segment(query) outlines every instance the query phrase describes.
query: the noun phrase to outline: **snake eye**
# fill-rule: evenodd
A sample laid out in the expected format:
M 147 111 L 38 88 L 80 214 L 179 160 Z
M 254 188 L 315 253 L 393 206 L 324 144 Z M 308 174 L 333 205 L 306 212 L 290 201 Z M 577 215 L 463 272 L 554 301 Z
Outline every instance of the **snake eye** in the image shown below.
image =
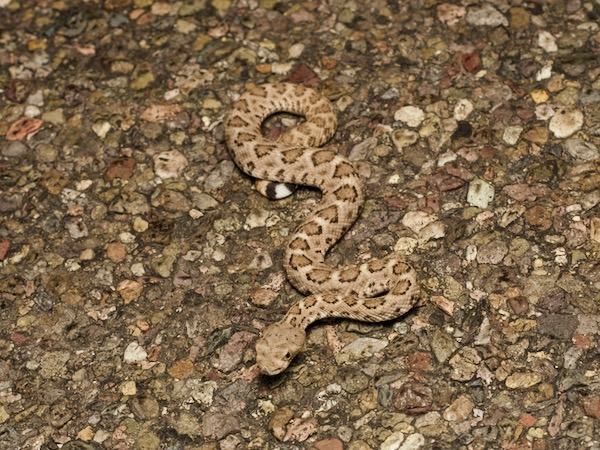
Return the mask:
M 291 358 L 291 355 L 289 351 L 284 355 L 284 357 L 287 361 L 288 360 Z

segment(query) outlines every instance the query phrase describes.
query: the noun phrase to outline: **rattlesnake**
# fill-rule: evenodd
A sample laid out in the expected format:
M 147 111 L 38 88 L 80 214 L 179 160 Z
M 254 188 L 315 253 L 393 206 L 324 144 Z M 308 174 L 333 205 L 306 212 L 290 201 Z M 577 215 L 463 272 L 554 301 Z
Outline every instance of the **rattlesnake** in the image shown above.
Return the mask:
M 419 293 L 416 274 L 413 268 L 395 254 L 359 265 L 331 268 L 325 262 L 325 255 L 357 218 L 364 201 L 363 183 L 351 162 L 331 149 L 319 148 L 334 136 L 337 125 L 337 114 L 332 104 L 315 90 L 289 83 L 262 84 L 245 92 L 235 103 L 225 120 L 225 137 L 233 158 L 241 170 L 259 180 L 317 187 L 323 192 L 321 202 L 312 215 L 304 221 L 292 235 L 286 250 L 284 264 L 290 282 L 301 292 L 309 295 L 293 305 L 282 320 L 267 327 L 256 344 L 256 361 L 262 373 L 272 375 L 282 372 L 302 348 L 306 340 L 305 328 L 314 321 L 328 317 L 340 317 L 372 322 L 389 320 L 399 317 L 412 308 Z M 286 112 L 303 116 L 306 121 L 286 131 L 275 141 L 266 139 L 260 130 L 264 119 L 277 112 Z M 276 198 L 289 195 L 292 191 L 262 183 L 264 195 Z

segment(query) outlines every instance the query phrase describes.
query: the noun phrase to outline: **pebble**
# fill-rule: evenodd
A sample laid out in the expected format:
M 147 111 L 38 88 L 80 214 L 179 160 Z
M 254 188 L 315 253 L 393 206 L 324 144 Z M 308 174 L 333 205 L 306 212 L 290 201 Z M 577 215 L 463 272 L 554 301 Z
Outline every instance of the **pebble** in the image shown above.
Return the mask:
M 24 117 L 17 120 L 11 124 L 4 138 L 8 141 L 20 141 L 24 139 L 41 128 L 44 123 L 42 120 L 38 119 Z
M 219 350 L 218 360 L 215 365 L 218 369 L 224 372 L 229 372 L 235 368 L 239 364 L 243 357 L 243 352 L 250 342 L 252 342 L 257 336 L 253 333 L 245 331 L 240 331 L 233 334 L 226 344 Z
M 449 365 L 452 367 L 451 378 L 458 381 L 466 381 L 471 380 L 477 371 L 479 363 L 481 362 L 481 358 L 475 349 L 468 347 L 462 347 L 449 361 Z
M 297 418 L 292 420 L 287 428 L 287 430 L 283 440 L 285 442 L 293 441 L 294 442 L 303 442 L 318 431 L 318 424 L 315 418 Z
M 555 37 L 552 34 L 545 30 L 541 30 L 538 35 L 538 46 L 548 53 L 554 53 L 558 51 L 558 46 L 557 46 Z
M 421 108 L 414 106 L 408 105 L 410 106 L 405 106 L 395 111 L 394 116 L 394 120 L 399 121 L 404 123 L 410 127 L 415 128 L 421 125 L 425 117 L 425 113 Z
M 418 233 L 422 230 L 427 226 L 437 221 L 438 219 L 436 215 L 427 213 L 423 211 L 408 211 L 404 216 L 402 220 L 402 224 L 406 227 L 412 230 L 413 232 Z
M 590 236 L 591 240 L 596 241 L 594 242 L 600 243 L 600 217 L 595 217 L 591 219 L 590 225 L 591 233 L 590 231 Z
M 419 140 L 419 135 L 416 131 L 405 129 L 397 129 L 392 134 L 392 141 L 398 151 L 402 151 L 406 147 L 414 144 Z
M 389 344 L 387 340 L 366 337 L 357 339 L 344 347 L 336 356 L 336 360 L 339 364 L 350 361 L 355 360 L 365 359 L 382 350 Z
M 475 405 L 469 397 L 465 395 L 462 395 L 455 400 L 445 409 L 443 413 L 443 417 L 446 421 L 453 422 L 461 422 L 465 420 L 471 416 Z
M 450 27 L 451 27 L 459 23 L 466 14 L 467 12 L 465 7 L 461 5 L 455 5 L 448 3 L 442 3 L 437 5 L 437 17 L 439 21 Z
M 108 165 L 104 173 L 104 179 L 110 182 L 117 178 L 124 179 L 130 179 L 133 175 L 133 171 L 135 167 L 135 159 L 130 157 L 125 156 L 111 161 Z
M 467 119 L 474 109 L 472 102 L 467 99 L 461 99 L 456 105 L 454 109 L 454 119 L 458 121 L 463 121 Z
M 490 264 L 495 265 L 500 263 L 508 253 L 508 248 L 505 242 L 501 240 L 494 240 L 490 242 L 483 245 L 478 249 L 477 256 L 477 262 L 481 264 Z
M 570 136 L 581 129 L 584 121 L 583 113 L 577 109 L 559 109 L 550 120 L 549 125 L 550 131 L 558 138 L 566 138 Z
M 503 135 L 503 139 L 507 144 L 512 145 L 516 145 L 523 131 L 523 127 L 519 126 L 509 126 L 504 130 Z
M 547 64 L 541 67 L 535 76 L 536 81 L 540 81 L 548 79 L 552 76 L 552 64 Z
M 495 191 L 494 187 L 490 184 L 480 179 L 475 179 L 469 183 L 469 188 L 467 194 L 467 202 L 471 205 L 480 208 L 484 209 L 488 207 L 489 203 L 493 200 L 495 195 Z
M 507 377 L 505 381 L 506 387 L 510 389 L 525 389 L 533 386 L 541 382 L 542 378 L 541 374 L 534 372 L 515 372 Z
M 0 153 L 4 156 L 8 158 L 22 158 L 27 154 L 28 150 L 26 145 L 18 141 L 10 142 L 8 144 L 4 144 Z
M 144 348 L 136 342 L 131 342 L 126 348 L 124 352 L 124 356 L 123 358 L 124 362 L 132 363 L 144 361 L 146 360 L 148 355 Z
M 72 218 L 67 221 L 65 225 L 70 236 L 74 239 L 81 239 L 89 235 L 88 227 L 82 219 L 78 218 Z
M 481 6 L 473 6 L 469 7 L 466 17 L 466 21 L 471 25 L 478 26 L 488 26 L 493 27 L 502 26 L 507 27 L 509 23 L 505 16 L 499 11 L 491 5 L 487 3 Z
M 66 372 L 66 364 L 71 358 L 71 354 L 67 351 L 52 351 L 43 354 L 40 359 L 39 372 L 43 378 L 52 379 L 56 379 L 64 377 Z
M 535 89 L 530 92 L 530 96 L 533 101 L 537 104 L 544 103 L 548 101 L 550 97 L 547 91 L 543 89 Z
M 172 425 L 178 435 L 184 435 L 190 438 L 195 439 L 201 436 L 205 436 L 219 435 L 219 433 L 211 427 L 215 426 L 214 420 L 210 420 L 205 426 L 205 418 L 201 421 L 196 415 L 188 412 L 183 412 L 177 417 L 172 419 Z M 221 424 L 216 424 L 217 426 Z
M 177 150 L 163 152 L 153 155 L 154 165 L 154 170 L 157 176 L 163 179 L 167 179 L 179 177 L 181 173 L 185 170 L 188 165 L 188 160 L 182 153 Z
M 104 139 L 112 127 L 110 123 L 106 121 L 101 121 L 103 122 L 97 122 L 92 125 L 92 129 L 97 136 L 101 139 Z
M 123 300 L 124 304 L 128 304 L 132 302 L 137 301 L 140 297 L 142 293 L 144 288 L 143 284 L 137 281 L 133 280 L 122 280 L 117 287 L 117 291 Z
M 335 438 L 327 439 L 318 441 L 314 443 L 314 448 L 317 450 L 344 450 L 343 442 L 339 439 Z
M 406 440 L 404 442 L 397 450 L 418 450 L 424 447 L 426 443 L 425 437 L 419 433 L 415 433 L 407 436 Z
M 567 153 L 577 161 L 580 162 L 591 162 L 599 158 L 600 158 L 600 149 L 596 145 L 591 142 L 586 142 L 581 139 L 577 138 L 570 138 L 565 141 L 563 146 Z
M 394 432 L 387 437 L 380 447 L 381 450 L 398 450 L 405 438 L 404 433 L 400 432 Z
M 284 439 L 286 432 L 288 424 L 291 420 L 294 417 L 295 413 L 293 409 L 289 407 L 283 407 L 276 410 L 269 421 L 269 429 L 275 438 L 281 441 Z

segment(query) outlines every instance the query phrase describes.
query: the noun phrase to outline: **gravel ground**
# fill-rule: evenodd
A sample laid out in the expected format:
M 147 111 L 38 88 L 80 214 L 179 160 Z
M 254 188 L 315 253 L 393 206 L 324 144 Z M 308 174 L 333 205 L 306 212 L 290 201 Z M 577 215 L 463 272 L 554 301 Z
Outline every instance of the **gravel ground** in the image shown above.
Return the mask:
M 600 449 L 600 33 L 598 0 L 505 1 L 475 2 L 312 0 L 187 0 L 167 3 L 144 0 L 0 0 L 0 449 L 134 449 L 145 450 L 280 449 L 355 450 L 378 449 Z M 390 324 L 325 321 L 311 328 L 307 348 L 281 376 L 267 378 L 258 373 L 253 345 L 263 328 L 279 318 L 299 295 L 286 280 L 281 261 L 287 236 L 318 202 L 319 193 L 302 188 L 290 199 L 269 203 L 234 165 L 224 143 L 222 118 L 232 103 L 249 85 L 282 79 L 317 88 L 338 106 L 340 124 L 333 143 L 354 161 L 366 181 L 368 199 L 360 219 L 329 256 L 333 265 L 402 251 L 418 270 L 422 294 L 417 308 Z M 275 129 L 293 122 L 286 116 L 272 125 Z

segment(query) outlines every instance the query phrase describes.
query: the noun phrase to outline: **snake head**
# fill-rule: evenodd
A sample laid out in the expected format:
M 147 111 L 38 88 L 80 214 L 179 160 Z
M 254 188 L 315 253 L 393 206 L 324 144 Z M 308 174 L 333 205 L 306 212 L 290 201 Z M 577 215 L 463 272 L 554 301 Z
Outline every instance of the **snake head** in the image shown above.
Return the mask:
M 289 323 L 279 322 L 268 326 L 264 331 L 262 337 L 256 342 L 256 361 L 262 373 L 268 375 L 275 375 L 280 373 L 286 369 L 292 360 L 301 350 L 306 340 L 306 334 L 304 330 L 300 328 L 291 326 Z

